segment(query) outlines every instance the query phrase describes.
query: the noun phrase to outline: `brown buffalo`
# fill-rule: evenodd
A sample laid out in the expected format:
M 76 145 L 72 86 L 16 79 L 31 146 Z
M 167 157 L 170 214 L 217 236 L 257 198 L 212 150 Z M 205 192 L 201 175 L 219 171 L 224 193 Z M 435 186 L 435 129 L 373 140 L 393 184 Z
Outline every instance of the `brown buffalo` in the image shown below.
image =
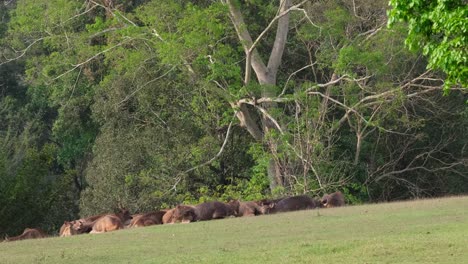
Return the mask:
M 264 199 L 257 202 L 255 203 L 259 204 L 260 208 L 260 213 L 263 214 L 268 214 L 270 213 L 270 209 L 274 207 L 278 202 L 288 197 L 280 197 L 282 198 L 272 199 Z
M 301 195 L 297 196 L 293 196 L 266 202 L 262 203 L 262 212 L 264 213 L 271 214 L 281 212 L 297 211 L 298 210 L 314 209 L 320 206 L 320 202 L 306 195 Z
M 245 202 L 240 202 L 239 209 L 237 216 L 242 217 L 249 216 L 253 216 L 261 214 L 263 214 L 263 211 L 259 202 L 249 201 Z
M 142 227 L 146 226 L 163 224 L 163 220 L 162 219 L 165 214 L 168 211 L 162 210 L 160 211 L 159 211 L 143 214 L 133 218 L 129 227 Z
M 94 224 L 90 233 L 101 233 L 108 232 L 124 228 L 124 224 L 127 220 L 132 219 L 132 217 L 128 210 L 124 209 L 122 209 L 119 213 L 106 215 L 98 219 Z
M 164 225 L 165 224 L 171 224 L 175 223 L 174 217 L 173 216 L 175 208 L 171 209 L 167 210 L 168 211 L 164 214 L 162 220 Z
M 230 200 L 229 202 L 225 204 L 227 207 L 227 215 L 225 216 L 232 216 L 236 217 L 239 213 L 240 204 L 239 200 Z
M 185 205 L 177 205 L 174 209 L 174 210 L 172 214 L 172 220 L 171 218 L 172 223 L 180 222 L 183 223 L 189 223 L 195 221 L 197 221 L 197 217 L 195 211 L 195 206 Z
M 321 202 L 322 206 L 328 208 L 335 207 L 339 207 L 345 205 L 345 201 L 344 196 L 340 191 L 329 194 L 325 194 L 322 199 Z
M 43 238 L 47 237 L 47 234 L 43 231 L 41 229 L 35 228 L 26 228 L 22 234 L 18 236 L 7 238 L 6 237 L 5 241 L 15 241 L 19 240 L 32 239 Z
M 128 216 L 130 217 L 126 217 L 123 223 L 124 227 L 128 227 L 130 226 L 132 222 L 134 217 L 140 217 L 144 214 L 136 214 L 132 215 Z
M 129 227 L 129 228 L 133 226 L 135 222 L 139 220 L 144 214 L 134 214 L 133 216 L 132 214 L 132 219 L 130 220 L 125 223 L 124 222 L 124 226 Z
M 97 220 L 92 229 L 90 232 L 91 234 L 108 232 L 124 228 L 124 226 L 122 222 L 119 218 L 114 215 L 106 215 Z
M 108 214 L 98 214 L 100 215 L 96 215 L 85 218 L 77 219 L 79 220 L 72 221 L 73 225 L 72 228 L 76 230 L 78 234 L 89 233 L 90 233 L 94 225 L 97 221 L 98 220 Z
M 175 209 L 173 213 L 173 217 L 175 222 L 181 221 L 179 222 L 186 223 L 196 221 L 201 221 L 224 218 L 230 216 L 237 216 L 239 209 L 239 201 L 235 200 L 228 203 L 218 202 L 220 201 L 207 202 L 194 206 L 178 205 Z
M 62 237 L 74 235 L 78 234 L 78 232 L 74 227 L 75 221 L 70 221 L 72 222 L 66 221 L 65 221 L 63 225 L 61 227 L 59 232 L 59 236 Z

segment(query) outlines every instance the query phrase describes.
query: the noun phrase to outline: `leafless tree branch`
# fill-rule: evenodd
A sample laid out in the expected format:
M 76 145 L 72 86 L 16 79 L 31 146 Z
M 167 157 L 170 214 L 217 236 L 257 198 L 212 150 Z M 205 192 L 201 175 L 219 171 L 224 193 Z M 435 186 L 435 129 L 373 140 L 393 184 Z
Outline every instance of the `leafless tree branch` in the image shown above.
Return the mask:
M 5 61 L 0 63 L 0 66 L 4 64 L 9 63 L 9 62 L 17 60 L 24 56 L 29 50 L 29 49 L 37 43 L 45 39 L 49 38 L 48 36 L 46 37 L 42 37 L 35 40 L 24 49 L 21 51 L 18 52 L 21 53 L 17 56 L 13 58 L 4 58 L 6 59 Z

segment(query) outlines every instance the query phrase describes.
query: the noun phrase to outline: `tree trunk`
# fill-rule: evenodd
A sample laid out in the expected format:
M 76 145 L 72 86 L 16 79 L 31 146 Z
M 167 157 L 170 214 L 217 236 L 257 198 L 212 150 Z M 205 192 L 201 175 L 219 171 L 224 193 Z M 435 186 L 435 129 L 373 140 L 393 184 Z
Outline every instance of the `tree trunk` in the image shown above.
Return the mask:
M 275 90 L 277 73 L 279 68 L 286 43 L 289 26 L 289 8 L 291 4 L 291 0 L 281 0 L 278 15 L 272 21 L 277 21 L 278 24 L 275 39 L 267 66 L 263 61 L 254 46 L 258 41 L 253 41 L 251 36 L 245 23 L 241 12 L 238 6 L 230 0 L 225 1 L 229 8 L 231 20 L 236 30 L 237 34 L 246 54 L 246 71 L 244 83 L 247 85 L 250 80 L 250 72 L 253 68 L 259 84 L 263 86 L 261 97 L 270 98 L 276 97 Z M 251 116 L 259 114 L 253 109 L 242 104 L 238 105 L 239 109 L 237 116 L 243 125 L 255 139 L 262 142 L 268 146 L 271 153 L 276 153 L 277 149 L 277 143 L 273 140 L 265 141 L 265 136 L 269 131 L 277 129 L 270 119 L 264 113 L 261 117 L 261 124 L 257 124 Z M 271 158 L 267 170 L 271 191 L 278 186 L 283 186 L 284 181 L 280 164 L 275 159 Z M 261 107 L 268 112 L 277 107 L 276 102 L 270 102 L 266 103 L 262 103 Z M 270 29 L 267 26 L 266 30 Z

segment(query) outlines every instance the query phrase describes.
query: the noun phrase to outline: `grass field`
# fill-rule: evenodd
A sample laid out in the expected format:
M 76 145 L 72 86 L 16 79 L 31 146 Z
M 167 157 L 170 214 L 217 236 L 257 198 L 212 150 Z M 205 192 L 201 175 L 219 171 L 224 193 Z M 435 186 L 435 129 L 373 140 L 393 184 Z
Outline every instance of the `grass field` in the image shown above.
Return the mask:
M 357 206 L 296 212 L 246 218 L 236 218 L 187 224 L 166 225 L 122 230 L 105 234 L 85 235 L 63 238 L 56 237 L 52 238 L 4 243 L 0 243 L 0 263 L 177 263 L 369 263 L 468 263 L 468 197 L 453 197 L 449 198 Z

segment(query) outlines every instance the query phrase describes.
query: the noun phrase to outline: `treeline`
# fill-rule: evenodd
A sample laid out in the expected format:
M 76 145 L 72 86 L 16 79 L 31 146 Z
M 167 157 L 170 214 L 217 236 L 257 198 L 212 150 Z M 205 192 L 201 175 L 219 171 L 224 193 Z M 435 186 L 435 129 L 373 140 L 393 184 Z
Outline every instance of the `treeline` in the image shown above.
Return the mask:
M 2 1 L 0 20 L 0 235 L 19 233 L 27 226 L 55 230 L 66 220 L 94 214 L 121 206 L 133 211 L 147 211 L 184 202 L 190 204 L 215 199 L 259 200 L 268 197 L 308 193 L 317 196 L 336 189 L 343 191 L 348 202 L 356 203 L 458 194 L 468 191 L 467 149 L 468 115 L 466 90 L 455 85 L 444 95 L 444 74 L 427 70 L 427 63 L 420 52 L 409 52 L 404 45 L 406 27 L 403 23 L 387 29 L 387 1 L 358 0 L 354 1 L 260 1 L 98 0 L 94 1 L 46 0 Z

